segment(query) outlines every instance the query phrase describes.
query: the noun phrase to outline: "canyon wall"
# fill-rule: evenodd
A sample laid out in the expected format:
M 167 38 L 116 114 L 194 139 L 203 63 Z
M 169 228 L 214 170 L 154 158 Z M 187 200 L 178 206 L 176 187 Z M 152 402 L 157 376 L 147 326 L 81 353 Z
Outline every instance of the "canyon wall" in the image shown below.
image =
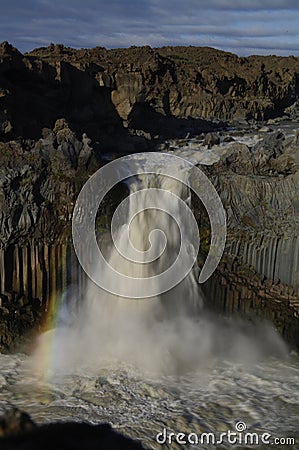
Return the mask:
M 222 125 L 220 121 L 238 121 L 253 127 L 256 120 L 271 118 L 285 114 L 285 118 L 295 117 L 297 109 L 299 60 L 293 57 L 285 58 L 275 56 L 239 58 L 235 55 L 208 48 L 170 47 L 155 49 L 148 47 L 107 50 L 103 48 L 74 50 L 59 45 L 38 49 L 24 55 L 4 41 L 0 46 L 0 316 L 0 350 L 11 348 L 14 339 L 26 329 L 40 323 L 39 313 L 48 309 L 52 298 L 59 297 L 74 281 L 82 286 L 86 281 L 78 264 L 71 245 L 71 217 L 75 201 L 82 185 L 103 163 L 105 152 L 122 154 L 159 148 L 158 144 L 168 139 L 210 131 Z M 265 311 L 277 311 L 274 322 L 280 327 L 282 316 L 287 327 L 282 332 L 295 344 L 294 329 L 297 333 L 299 284 L 299 210 L 298 133 L 268 132 L 257 144 L 247 145 L 234 141 L 216 164 L 205 169 L 220 195 L 228 215 L 228 238 L 224 259 L 208 286 L 215 303 L 228 310 L 254 309 L 259 303 Z M 105 221 L 112 209 L 111 199 L 107 199 L 97 226 L 106 228 Z M 208 147 L 213 147 L 213 137 L 207 136 Z M 208 228 L 208 223 L 201 223 L 202 231 Z M 194 202 L 194 209 L 199 212 L 201 207 Z
M 41 324 L 41 316 L 51 308 L 51 302 L 59 300 L 62 294 L 75 283 L 80 288 L 85 276 L 80 271 L 71 241 L 71 220 L 74 203 L 82 186 L 87 179 L 101 164 L 89 139 L 85 134 L 80 141 L 70 129 L 64 119 L 57 120 L 53 130 L 44 128 L 41 139 L 34 141 L 21 139 L 0 144 L 0 319 L 0 347 L 2 351 L 12 348 L 13 344 L 25 331 Z
M 43 127 L 53 127 L 56 119 L 64 116 L 78 134 L 85 132 L 94 140 L 104 140 L 113 146 L 112 135 L 115 143 L 117 134 L 128 132 L 127 128 L 141 130 L 150 138 L 165 133 L 166 129 L 175 133 L 175 127 L 167 119 L 180 119 L 176 124 L 176 128 L 184 125 L 184 119 L 192 118 L 198 120 L 261 120 L 283 115 L 285 109 L 297 103 L 299 88 L 299 59 L 294 57 L 259 56 L 243 57 L 211 48 L 199 47 L 166 47 L 154 49 L 147 47 L 132 47 L 128 49 L 112 49 L 98 48 L 76 50 L 59 45 L 44 47 L 23 55 L 5 41 L 0 47 L 0 138 L 7 140 L 20 136 L 38 138 Z
M 256 317 L 263 319 L 271 320 L 292 345 L 298 347 L 299 341 L 299 241 L 298 233 L 299 225 L 299 157 L 298 132 L 294 130 L 283 132 L 279 130 L 268 133 L 260 133 L 261 139 L 257 143 L 250 145 L 232 142 L 223 153 L 219 162 L 207 168 L 206 171 L 216 188 L 221 198 L 227 214 L 228 235 L 223 259 L 212 278 L 203 287 L 210 306 L 223 312 L 240 314 L 250 318 Z M 204 222 L 201 227 L 209 225 Z
M 215 186 L 222 200 L 227 214 L 228 234 L 225 252 L 221 263 L 212 279 L 203 286 L 210 305 L 231 312 L 254 314 L 272 320 L 293 345 L 298 345 L 299 276 L 298 239 L 299 215 L 299 175 L 298 132 L 273 131 L 260 133 L 260 138 L 251 145 L 239 142 L 225 133 L 225 138 L 229 137 L 230 142 L 223 147 L 219 161 L 210 166 L 201 166 Z M 40 322 L 38 314 L 51 311 L 52 302 L 60 301 L 64 293 L 69 298 L 77 298 L 85 291 L 86 277 L 79 265 L 72 245 L 71 234 L 71 220 L 74 203 L 83 184 L 104 162 L 86 135 L 79 139 L 64 119 L 57 120 L 53 130 L 43 129 L 43 137 L 37 141 L 21 140 L 1 144 L 0 195 L 1 201 L 0 224 L 0 315 L 8 320 L 3 321 L 10 330 L 15 330 L 16 318 L 25 319 L 26 328 Z M 104 199 L 96 224 L 97 229 L 102 233 L 110 227 L 111 215 L 119 201 L 126 195 L 125 187 L 118 186 L 116 192 Z M 209 249 L 210 225 L 198 199 L 192 197 L 192 204 L 199 224 L 202 248 L 200 258 L 205 258 L 205 250 Z M 0 336 L 0 347 L 5 349 L 12 346 L 12 333 L 2 332 Z M 205 136 L 205 142 L 217 141 L 217 134 Z M 191 176 L 192 184 L 197 183 L 198 179 Z

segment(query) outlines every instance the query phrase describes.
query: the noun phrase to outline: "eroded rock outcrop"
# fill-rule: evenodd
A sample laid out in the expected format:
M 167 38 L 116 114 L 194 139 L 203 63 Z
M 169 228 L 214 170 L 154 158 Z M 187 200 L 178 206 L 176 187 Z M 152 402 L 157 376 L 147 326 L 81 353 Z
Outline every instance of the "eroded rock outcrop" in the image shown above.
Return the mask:
M 8 244 L 27 242 L 31 238 L 45 238 L 49 243 L 56 242 L 62 235 L 64 227 L 69 225 L 73 205 L 81 185 L 87 180 L 88 176 L 100 166 L 100 160 L 96 151 L 92 148 L 90 140 L 85 133 L 80 141 L 70 129 L 64 119 L 57 121 L 53 131 L 49 129 L 43 129 L 43 137 L 36 142 L 22 139 L 5 143 L 0 143 L 1 156 L 0 175 L 0 197 L 1 201 L 0 220 L 0 247 L 5 248 Z
M 123 137 L 127 126 L 133 129 L 142 128 L 149 116 L 154 123 L 153 134 L 163 134 L 164 117 L 220 120 L 245 119 L 261 120 L 281 115 L 285 111 L 290 117 L 296 108 L 286 110 L 296 103 L 299 90 L 298 59 L 294 57 L 254 56 L 245 58 L 211 48 L 189 47 L 168 47 L 153 49 L 147 46 L 107 50 L 101 47 L 77 50 L 58 45 L 38 49 L 23 55 L 6 42 L 0 44 L 0 130 L 4 139 L 20 136 L 38 138 L 42 127 L 52 127 L 57 118 L 65 116 L 74 130 L 81 134 L 85 132 L 94 139 L 105 136 L 109 144 L 109 136 L 113 136 L 115 144 L 118 134 Z M 179 121 L 173 131 L 184 123 Z
M 81 280 L 75 255 L 71 243 L 71 220 L 74 203 L 83 184 L 88 178 L 101 164 L 100 156 L 85 133 L 80 140 L 69 127 L 64 118 L 55 122 L 54 129 L 43 129 L 43 137 L 36 142 L 28 140 L 18 140 L 0 144 L 0 199 L 1 205 L 0 214 L 0 351 L 12 349 L 20 337 L 35 326 L 39 326 L 41 315 L 48 308 L 52 298 L 61 294 L 74 279 Z

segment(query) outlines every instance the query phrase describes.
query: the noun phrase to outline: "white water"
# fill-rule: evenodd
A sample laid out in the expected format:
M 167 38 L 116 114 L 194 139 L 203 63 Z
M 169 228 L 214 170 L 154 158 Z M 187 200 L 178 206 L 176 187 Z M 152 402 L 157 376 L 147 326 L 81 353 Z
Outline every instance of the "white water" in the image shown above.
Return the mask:
M 271 326 L 263 324 L 254 328 L 244 324 L 207 317 L 203 312 L 201 294 L 192 272 L 187 279 L 168 294 L 146 300 L 133 300 L 113 297 L 91 283 L 87 292 L 84 306 L 71 326 L 59 328 L 43 337 L 36 357 L 38 361 L 47 350 L 48 340 L 52 340 L 51 365 L 32 369 L 32 359 L 22 355 L 0 356 L 1 378 L 0 399 L 2 406 L 14 405 L 26 410 L 39 422 L 59 420 L 84 420 L 92 423 L 109 422 L 126 434 L 141 439 L 148 448 L 159 448 L 153 437 L 165 426 L 177 432 L 196 432 L 234 430 L 234 424 L 239 420 L 245 421 L 251 431 L 268 432 L 276 436 L 296 436 L 299 408 L 299 361 L 296 355 L 289 356 L 285 345 Z M 175 226 L 167 215 L 158 216 L 158 212 L 145 213 L 138 216 L 132 226 L 131 240 L 141 251 L 147 249 L 149 232 L 158 227 L 166 232 L 169 246 L 159 265 L 138 267 L 119 259 L 119 255 L 112 249 L 109 260 L 118 268 L 131 275 L 146 276 L 156 270 L 160 271 L 171 259 L 177 243 L 178 235 Z M 170 189 L 188 201 L 188 192 L 178 183 L 171 184 L 158 176 L 142 180 L 143 185 Z M 133 183 L 130 188 L 136 190 L 139 183 Z M 47 382 L 44 378 L 45 370 L 50 377 Z
M 62 373 L 90 363 L 105 366 L 109 360 L 133 364 L 138 368 L 154 373 L 172 374 L 202 367 L 206 361 L 220 354 L 245 362 L 258 360 L 267 353 L 286 354 L 286 348 L 276 332 L 266 325 L 259 330 L 261 343 L 249 336 L 243 329 L 212 321 L 203 316 L 201 292 L 192 270 L 185 279 L 169 292 L 146 299 L 128 299 L 110 294 L 90 282 L 85 297 L 84 303 L 72 326 L 56 328 L 53 338 L 54 352 L 53 371 Z M 188 247 L 184 247 L 189 231 L 186 227 L 182 216 L 185 212 L 175 198 L 162 198 L 162 209 L 145 209 L 146 197 L 129 196 L 128 209 L 115 237 L 116 247 L 112 245 L 108 255 L 109 262 L 116 270 L 128 276 L 123 282 L 134 283 L 134 278 L 150 278 L 165 271 L 177 256 L 181 242 L 183 249 L 181 265 L 193 249 L 188 239 Z M 152 197 L 152 204 L 161 205 L 161 189 L 169 191 L 188 203 L 190 202 L 190 193 L 186 185 L 170 177 L 157 175 L 144 175 L 129 181 L 130 191 L 134 193 L 140 189 L 146 189 L 146 195 Z M 126 257 L 137 250 L 140 263 L 131 262 Z M 127 240 L 127 221 L 131 232 Z M 41 343 L 39 353 L 45 351 Z M 110 275 L 103 271 L 102 278 Z M 130 223 L 126 217 L 134 218 Z M 150 258 L 153 262 L 145 264 Z M 177 223 L 181 224 L 182 230 L 178 227 Z M 154 255 L 161 255 L 157 260 Z
M 152 377 L 129 365 L 111 365 L 104 368 L 98 368 L 94 365 L 86 366 L 47 382 L 41 378 L 39 371 L 32 372 L 28 356 L 20 355 L 0 355 L 1 378 L 0 410 L 13 405 L 29 412 L 38 423 L 46 423 L 56 421 L 86 421 L 93 424 L 104 422 L 108 422 L 121 432 L 134 438 L 140 438 L 147 449 L 162 449 L 155 442 L 155 436 L 164 426 L 173 431 L 186 433 L 219 432 L 227 429 L 234 431 L 236 422 L 240 420 L 245 421 L 250 432 L 269 433 L 274 437 L 286 436 L 299 438 L 298 431 L 299 397 L 299 360 L 295 354 L 288 359 L 266 358 L 258 363 L 247 365 L 223 359 L 211 359 L 202 361 L 202 368 L 179 375 Z M 194 449 L 215 449 L 210 446 L 195 446 Z M 232 446 L 227 445 L 220 448 L 228 449 Z M 183 448 L 175 445 L 167 448 Z

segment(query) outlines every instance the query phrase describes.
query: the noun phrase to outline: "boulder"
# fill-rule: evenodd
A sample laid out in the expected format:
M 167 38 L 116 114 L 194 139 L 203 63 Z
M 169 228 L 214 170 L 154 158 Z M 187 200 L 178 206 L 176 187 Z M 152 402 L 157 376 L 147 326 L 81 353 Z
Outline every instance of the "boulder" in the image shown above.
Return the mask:
M 119 449 L 124 450 L 142 450 L 144 447 L 136 441 L 114 430 L 109 424 L 91 425 L 84 423 L 55 423 L 37 427 L 31 419 L 29 415 L 14 408 L 6 413 L 0 420 L 0 449 L 5 450 L 51 450 L 55 449 L 64 450 L 115 450 Z
M 216 133 L 207 133 L 203 141 L 203 145 L 207 146 L 209 149 L 213 147 L 214 145 L 218 145 L 220 142 L 220 138 L 218 134 Z

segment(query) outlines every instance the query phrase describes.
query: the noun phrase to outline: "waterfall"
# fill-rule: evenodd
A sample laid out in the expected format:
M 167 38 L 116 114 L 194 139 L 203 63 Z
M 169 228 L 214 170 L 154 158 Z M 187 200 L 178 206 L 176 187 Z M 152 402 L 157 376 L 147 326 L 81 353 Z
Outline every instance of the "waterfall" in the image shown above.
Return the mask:
M 117 175 L 116 179 L 125 179 L 131 193 L 119 206 L 113 216 L 111 227 L 112 241 L 110 246 L 104 253 L 107 260 L 104 265 L 92 253 L 93 248 L 88 238 L 89 228 L 79 228 L 79 233 L 74 233 L 74 241 L 79 261 L 84 253 L 91 279 L 87 288 L 84 302 L 76 313 L 75 319 L 71 325 L 59 327 L 54 331 L 53 341 L 54 371 L 68 370 L 80 365 L 106 366 L 113 361 L 128 363 L 143 369 L 156 372 L 183 371 L 199 367 L 214 354 L 250 359 L 272 348 L 279 352 L 284 347 L 279 337 L 266 325 L 255 338 L 262 334 L 263 345 L 258 348 L 253 339 L 248 337 L 248 327 L 228 326 L 220 321 L 208 319 L 202 311 L 202 294 L 196 277 L 197 269 L 196 264 L 191 264 L 191 270 L 186 270 L 191 261 L 196 261 L 197 249 L 199 242 L 198 229 L 187 215 L 191 214 L 190 203 L 189 170 L 192 165 L 183 162 L 181 166 L 168 167 L 171 176 L 165 176 L 159 165 L 150 170 L 135 170 L 135 175 L 128 177 Z M 78 203 L 74 213 L 74 223 L 83 224 L 86 216 L 94 229 L 95 209 L 88 196 L 82 196 L 84 202 Z M 172 284 L 172 289 L 165 289 L 165 282 L 160 276 L 174 266 L 178 281 Z M 145 287 L 145 295 L 134 295 L 136 282 Z M 219 204 L 216 211 L 220 218 Z M 219 219 L 218 227 L 211 228 L 220 230 Z M 92 194 L 96 191 L 93 185 Z
M 137 279 L 153 279 L 154 289 L 162 293 L 145 298 L 125 298 L 106 291 L 97 286 L 94 282 L 90 281 L 86 294 L 84 305 L 71 332 L 67 330 L 68 338 L 59 339 L 60 345 L 62 341 L 67 346 L 72 345 L 69 341 L 77 341 L 77 355 L 83 355 L 86 360 L 101 359 L 116 359 L 144 366 L 151 365 L 170 364 L 175 346 L 174 340 L 178 339 L 184 329 L 185 334 L 188 329 L 184 322 L 199 315 L 202 304 L 201 292 L 195 276 L 195 269 L 191 270 L 183 280 L 167 292 L 163 292 L 163 286 L 156 288 L 159 281 L 158 275 L 168 269 L 180 254 L 181 260 L 176 269 L 182 272 L 192 252 L 196 258 L 195 250 L 192 246 L 192 236 L 189 236 L 187 247 L 182 241 L 190 232 L 185 216 L 186 212 L 182 202 L 190 210 L 191 193 L 188 184 L 188 170 L 181 174 L 183 182 L 158 174 L 143 174 L 126 179 L 130 194 L 114 217 L 112 224 L 115 232 L 110 249 L 106 250 L 108 263 L 118 272 L 126 275 L 119 282 L 132 283 Z M 100 272 L 103 279 L 109 276 L 109 270 Z M 102 270 L 98 266 L 94 272 Z M 156 209 L 151 205 L 160 205 Z M 59 366 L 64 362 L 59 359 Z M 65 329 L 60 331 L 65 335 Z

